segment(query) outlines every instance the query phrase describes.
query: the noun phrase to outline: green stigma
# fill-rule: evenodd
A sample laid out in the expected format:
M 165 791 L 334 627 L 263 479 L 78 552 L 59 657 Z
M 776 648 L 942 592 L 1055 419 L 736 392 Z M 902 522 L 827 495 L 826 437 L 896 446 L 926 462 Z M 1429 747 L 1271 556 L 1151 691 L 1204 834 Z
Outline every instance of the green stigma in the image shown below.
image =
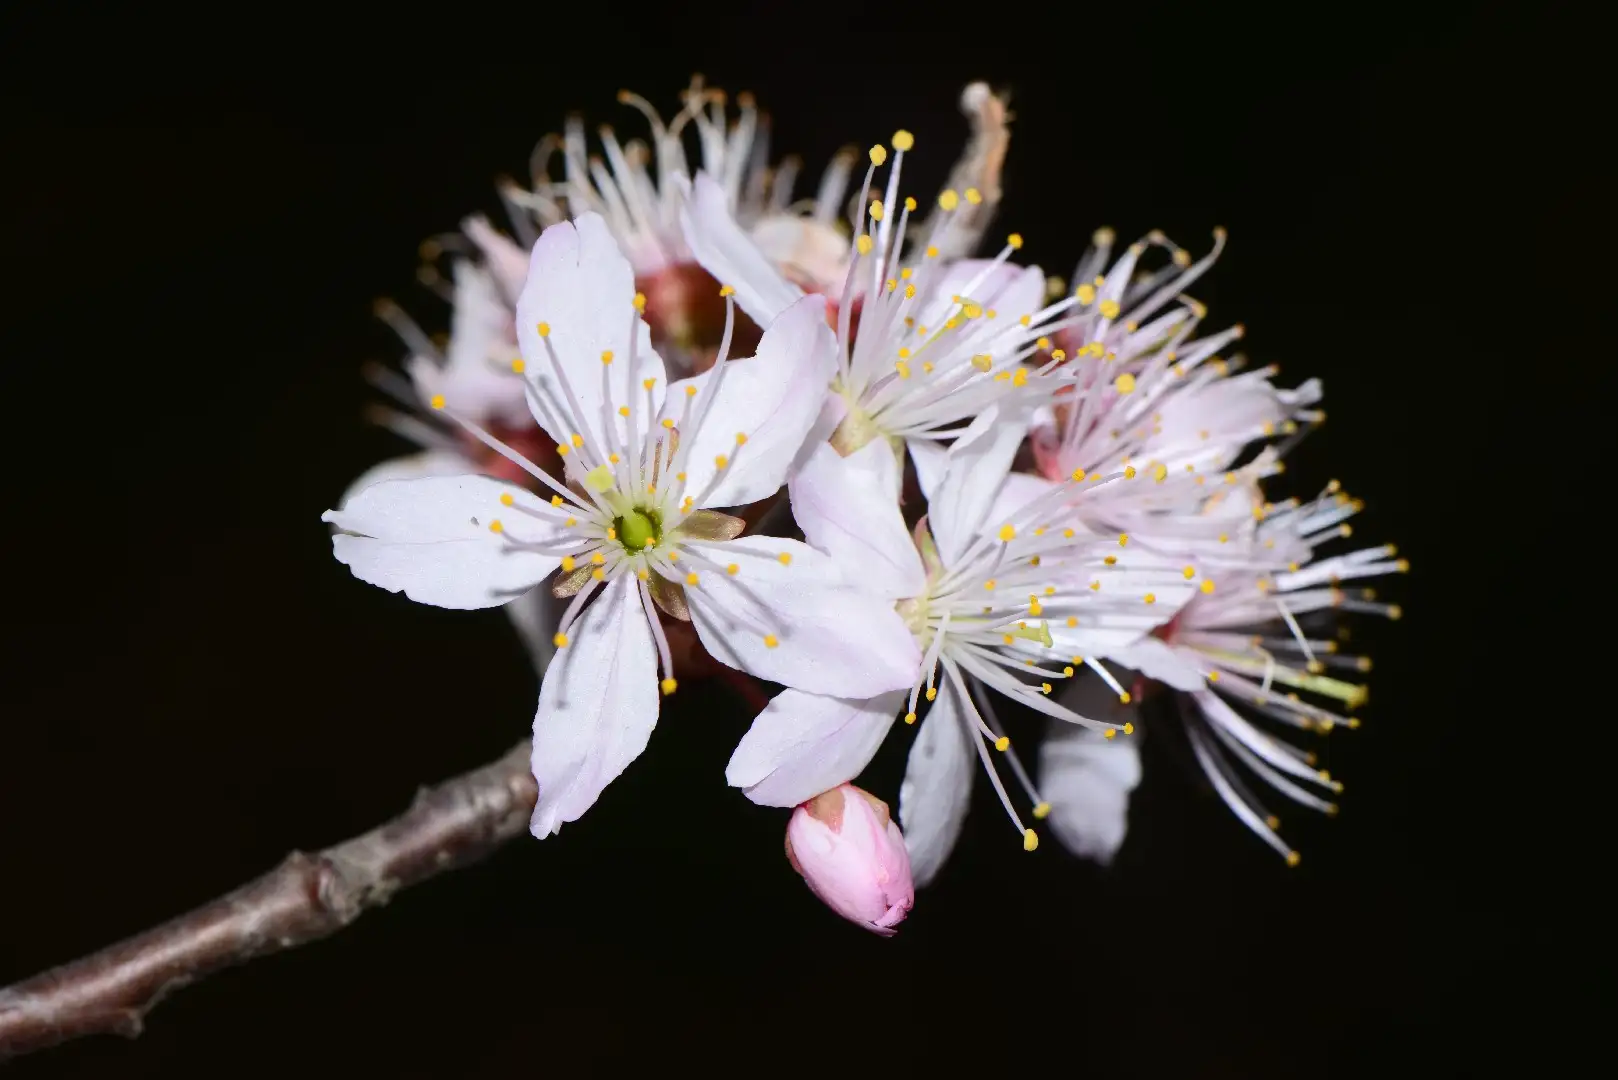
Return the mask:
M 615 520 L 614 526 L 618 539 L 627 550 L 639 551 L 651 546 L 655 546 L 661 538 L 661 515 L 655 510 L 631 509 Z
M 1054 643 L 1046 622 L 1042 621 L 1036 626 L 1022 625 L 1015 629 L 1007 632 L 1013 636 L 1034 642 L 1048 648 L 1052 648 Z

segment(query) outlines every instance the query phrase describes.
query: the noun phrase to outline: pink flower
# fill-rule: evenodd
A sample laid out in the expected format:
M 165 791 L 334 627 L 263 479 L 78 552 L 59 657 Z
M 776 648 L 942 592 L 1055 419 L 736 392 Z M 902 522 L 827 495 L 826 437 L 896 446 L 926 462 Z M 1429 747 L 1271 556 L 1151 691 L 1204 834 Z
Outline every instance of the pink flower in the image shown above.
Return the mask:
M 845 783 L 798 806 L 789 821 L 785 846 L 788 859 L 816 895 L 840 916 L 883 936 L 891 936 L 914 904 L 914 887 L 903 835 L 891 818 L 886 804 L 859 788 Z

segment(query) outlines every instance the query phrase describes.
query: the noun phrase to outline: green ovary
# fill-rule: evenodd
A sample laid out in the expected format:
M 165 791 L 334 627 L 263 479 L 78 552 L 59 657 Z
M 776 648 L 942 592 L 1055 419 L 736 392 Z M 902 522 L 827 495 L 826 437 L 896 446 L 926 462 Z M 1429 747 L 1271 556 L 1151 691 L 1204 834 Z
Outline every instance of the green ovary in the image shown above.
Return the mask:
M 651 546 L 655 546 L 661 539 L 661 514 L 655 510 L 635 508 L 629 510 L 622 516 L 615 519 L 614 526 L 619 540 L 625 548 L 631 551 L 639 551 Z

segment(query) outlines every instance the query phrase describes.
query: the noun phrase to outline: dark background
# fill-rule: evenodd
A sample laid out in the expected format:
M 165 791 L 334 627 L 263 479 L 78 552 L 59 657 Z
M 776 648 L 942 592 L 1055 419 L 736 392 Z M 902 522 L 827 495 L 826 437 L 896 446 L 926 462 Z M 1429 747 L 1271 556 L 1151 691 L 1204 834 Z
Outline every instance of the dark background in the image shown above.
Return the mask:
M 497 214 L 494 176 L 525 173 L 529 149 L 569 111 L 639 130 L 613 93 L 632 86 L 670 113 L 693 70 L 731 91 L 751 89 L 774 116 L 774 150 L 798 150 L 813 170 L 839 146 L 915 131 L 907 188 L 926 201 L 965 133 L 954 98 L 972 77 L 1010 88 L 1016 117 L 999 226 L 1026 234 L 1025 255 L 1065 275 L 1098 224 L 1129 238 L 1155 226 L 1200 252 L 1213 225 L 1230 228 L 1229 252 L 1199 291 L 1218 325 L 1244 321 L 1250 357 L 1325 380 L 1330 423 L 1301 446 L 1289 474 L 1305 494 L 1335 475 L 1370 503 L 1357 535 L 1399 541 L 1415 572 L 1377 587 L 1407 611 L 1402 623 L 1355 626 L 1378 660 L 1365 727 L 1324 744 L 1325 763 L 1349 785 L 1341 818 L 1300 831 L 1303 865 L 1289 872 L 1151 737 L 1127 846 L 1109 872 L 1072 860 L 1053 843 L 1025 856 L 981 785 L 961 848 L 894 941 L 864 935 L 822 910 L 781 858 L 784 812 L 756 808 L 723 784 L 723 765 L 749 718 L 731 692 L 714 683 L 672 697 L 649 748 L 580 823 L 409 892 L 332 940 L 220 975 L 163 1003 L 140 1040 L 94 1039 L 12 1064 L 16 1076 L 322 1075 L 333 1066 L 401 1076 L 601 1074 L 665 1064 L 761 1075 L 835 1067 L 892 1074 L 968 1063 L 1099 1076 L 1469 1075 L 1502 1053 L 1523 1000 L 1502 981 L 1547 924 L 1512 912 L 1489 862 L 1525 812 L 1491 777 L 1510 752 L 1512 679 L 1479 701 L 1499 660 L 1473 634 L 1501 616 L 1501 570 L 1528 539 L 1488 523 L 1510 480 L 1495 442 L 1546 339 L 1512 306 L 1594 180 L 1547 164 L 1535 27 L 1499 6 L 1293 14 L 1189 13 L 1153 7 L 762 10 L 699 5 L 651 18 L 617 5 L 550 20 L 532 6 L 522 17 L 400 10 L 373 23 L 88 14 L 65 7 L 5 17 L 8 418 L 5 720 L 0 723 L 0 984 L 61 962 L 189 908 L 303 849 L 328 845 L 403 809 L 416 787 L 492 759 L 528 731 L 537 687 L 502 616 L 421 608 L 355 581 L 331 557 L 320 515 L 363 468 L 403 445 L 362 423 L 361 362 L 402 352 L 368 310 L 385 293 L 440 330 L 446 309 L 413 282 L 416 243 L 477 209 Z M 880 759 L 869 787 L 895 797 L 903 738 Z M 1550 197 L 1525 193 L 1528 172 L 1553 177 Z

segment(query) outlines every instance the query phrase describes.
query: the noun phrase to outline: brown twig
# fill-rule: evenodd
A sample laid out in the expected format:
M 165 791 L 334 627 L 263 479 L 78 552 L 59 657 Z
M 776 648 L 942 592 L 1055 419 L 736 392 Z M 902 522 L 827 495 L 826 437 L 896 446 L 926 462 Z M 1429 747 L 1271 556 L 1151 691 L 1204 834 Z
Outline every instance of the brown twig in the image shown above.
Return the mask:
M 139 1035 L 147 1013 L 168 993 L 217 971 L 260 956 L 321 939 L 347 925 L 366 910 L 386 903 L 395 891 L 484 856 L 524 832 L 537 797 L 526 741 L 493 763 L 421 791 L 408 811 L 375 829 L 313 855 L 294 852 L 274 870 L 228 894 L 164 924 L 91 955 L 0 990 L 0 1060 L 93 1034 Z

